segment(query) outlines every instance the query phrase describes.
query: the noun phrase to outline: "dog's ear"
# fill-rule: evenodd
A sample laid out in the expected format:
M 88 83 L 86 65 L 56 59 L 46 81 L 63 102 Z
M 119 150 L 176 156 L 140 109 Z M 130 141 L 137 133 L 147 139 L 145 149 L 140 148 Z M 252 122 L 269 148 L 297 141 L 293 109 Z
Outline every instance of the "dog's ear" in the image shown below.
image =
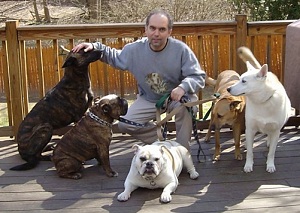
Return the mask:
M 78 61 L 77 60 L 75 57 L 71 56 L 69 57 L 68 57 L 62 66 L 62 68 L 68 67 L 74 65 L 76 65 L 74 64 Z
M 259 72 L 257 73 L 257 77 L 262 78 L 266 77 L 268 72 L 268 65 L 266 64 L 264 64 L 261 68 Z
M 241 108 L 241 103 L 240 105 L 241 101 L 232 101 L 230 104 L 230 109 L 231 111 L 236 110 L 240 110 Z
M 101 107 L 104 113 L 110 113 L 112 109 L 110 105 L 108 104 L 102 104 Z
M 140 148 L 141 147 L 137 144 L 134 144 L 132 147 L 133 151 L 134 149 L 134 154 L 138 153 L 137 152 Z
M 95 104 L 99 104 L 100 100 L 100 99 L 99 95 L 98 97 L 95 97 L 93 101 L 94 103 Z
M 163 154 L 165 149 L 166 151 L 167 149 L 167 147 L 165 145 L 161 145 L 160 148 L 161 153 Z

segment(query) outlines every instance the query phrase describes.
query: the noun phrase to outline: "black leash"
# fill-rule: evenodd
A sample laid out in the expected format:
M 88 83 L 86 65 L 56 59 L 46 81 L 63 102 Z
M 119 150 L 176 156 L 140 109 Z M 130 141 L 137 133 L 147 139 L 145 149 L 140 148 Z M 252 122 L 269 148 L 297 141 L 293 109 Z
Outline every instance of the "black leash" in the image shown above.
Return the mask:
M 207 119 L 211 112 L 213 108 L 214 104 L 214 102 L 212 102 L 211 106 L 208 110 L 204 116 L 202 120 L 204 121 L 207 120 Z M 220 97 L 220 93 L 214 93 L 214 95 L 213 93 L 214 97 L 219 98 Z
M 192 117 L 193 133 L 194 138 L 198 144 L 197 158 L 198 162 L 205 162 L 206 160 L 206 156 L 201 146 L 201 144 L 199 138 L 197 126 L 197 121 L 195 113 L 193 109 L 193 107 L 186 107 L 187 109 L 190 113 Z M 188 97 L 184 96 L 181 100 L 180 102 L 184 103 L 188 103 L 186 102 L 190 101 Z M 200 155 L 202 152 L 204 159 L 204 161 L 201 161 L 200 159 Z

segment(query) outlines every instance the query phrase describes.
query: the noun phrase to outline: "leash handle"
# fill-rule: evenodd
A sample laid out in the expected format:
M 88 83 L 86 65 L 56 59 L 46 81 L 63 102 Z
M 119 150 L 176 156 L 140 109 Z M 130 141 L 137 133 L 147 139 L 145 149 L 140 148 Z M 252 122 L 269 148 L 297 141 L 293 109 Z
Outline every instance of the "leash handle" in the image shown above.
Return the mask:
M 165 118 L 161 120 L 160 108 L 157 106 L 163 107 L 165 104 L 165 108 L 167 108 L 167 106 L 169 99 L 169 95 L 166 95 L 158 101 L 160 102 L 156 104 L 157 109 L 156 112 L 156 116 L 157 124 L 156 122 L 157 128 L 157 134 L 160 141 L 165 140 L 166 136 L 165 128 L 164 127 L 164 132 L 162 133 L 161 127 L 164 122 L 165 124 L 184 107 L 186 107 L 189 112 L 191 113 L 193 125 L 193 133 L 194 137 L 197 142 L 199 147 L 198 146 L 197 158 L 198 162 L 201 162 L 200 158 L 200 154 L 202 153 L 204 157 L 204 163 L 206 160 L 206 156 L 201 146 L 197 130 L 197 121 L 196 116 L 193 109 L 193 106 L 216 100 L 216 97 L 211 98 L 192 102 L 186 97 L 183 97 L 180 101 L 182 104 L 178 107 L 174 109 L 169 113 L 167 114 Z
M 192 107 L 196 105 L 202 104 L 211 101 L 213 101 L 217 98 L 212 98 L 208 99 L 205 99 L 192 102 L 185 102 L 181 104 L 182 105 L 174 109 L 169 113 L 167 114 L 165 118 L 161 120 L 160 115 L 160 109 L 157 109 L 156 118 L 157 116 L 157 124 L 155 125 L 160 125 L 161 127 L 162 123 L 164 123 L 168 121 L 175 115 L 184 107 Z M 158 114 L 159 112 L 159 116 Z

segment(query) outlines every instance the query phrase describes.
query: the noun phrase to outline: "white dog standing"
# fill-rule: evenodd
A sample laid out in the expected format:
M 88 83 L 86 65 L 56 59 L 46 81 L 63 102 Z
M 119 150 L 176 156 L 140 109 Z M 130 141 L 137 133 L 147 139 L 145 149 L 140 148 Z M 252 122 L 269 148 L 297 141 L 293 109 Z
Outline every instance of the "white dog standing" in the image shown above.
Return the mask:
M 242 47 L 238 49 L 240 56 L 247 64 L 247 72 L 242 74 L 239 82 L 228 88 L 228 92 L 235 96 L 244 95 L 246 98 L 246 110 L 245 114 L 246 126 L 246 150 L 247 148 L 246 162 L 244 168 L 245 173 L 253 171 L 253 147 L 254 137 L 257 132 L 261 132 L 267 134 L 267 145 L 269 148 L 266 165 L 266 171 L 272 173 L 276 171 L 274 161 L 276 149 L 280 134 L 280 130 L 289 118 L 291 110 L 291 104 L 289 99 L 283 86 L 274 73 L 268 71 L 268 66 L 266 63 L 261 67 L 249 49 L 245 47 Z M 260 66 L 258 70 L 256 66 Z
M 191 179 L 196 179 L 199 175 L 196 171 L 190 154 L 186 148 L 174 141 L 164 141 L 162 142 L 156 142 L 150 145 L 140 146 L 136 144 L 133 147 L 135 155 L 132 160 L 131 167 L 124 184 L 125 190 L 120 194 L 119 194 L 117 199 L 120 201 L 127 201 L 130 197 L 131 192 L 140 187 L 152 189 L 159 188 L 164 188 L 160 198 L 160 202 L 166 203 L 172 200 L 171 194 L 175 191 L 178 185 L 178 177 L 184 167 L 186 167 Z

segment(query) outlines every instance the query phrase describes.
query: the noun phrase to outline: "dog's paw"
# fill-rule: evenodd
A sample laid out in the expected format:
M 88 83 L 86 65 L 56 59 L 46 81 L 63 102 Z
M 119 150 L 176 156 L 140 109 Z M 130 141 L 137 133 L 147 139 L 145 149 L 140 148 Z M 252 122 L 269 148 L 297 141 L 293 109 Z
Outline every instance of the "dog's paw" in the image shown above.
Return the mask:
M 160 202 L 165 203 L 167 203 L 171 201 L 172 199 L 172 198 L 171 194 L 167 192 L 163 192 L 161 195 L 160 200 Z
M 253 165 L 251 164 L 245 164 L 244 168 L 244 172 L 248 173 L 253 171 Z
M 276 171 L 276 168 L 274 164 L 267 164 L 267 166 L 266 171 L 270 173 L 272 173 Z
M 125 202 L 126 201 L 130 198 L 130 194 L 123 192 L 122 193 L 118 195 L 117 200 L 121 202 Z
M 235 154 L 235 159 L 240 161 L 243 160 L 243 155 L 241 154 Z
M 209 143 L 210 141 L 210 136 L 206 135 L 204 139 L 205 144 L 206 143 Z
M 72 179 L 77 180 L 82 178 L 82 174 L 80 173 L 72 173 L 68 174 L 59 174 L 60 177 L 64 178 L 68 178 Z
M 107 176 L 112 177 L 118 177 L 118 173 L 115 171 L 113 171 L 107 174 L 109 175 Z
M 80 173 L 76 173 L 73 175 L 73 179 L 81 179 L 82 178 L 82 174 Z
M 215 161 L 219 161 L 221 156 L 219 155 L 221 154 L 214 154 L 213 159 Z
M 195 170 L 190 172 L 189 172 L 191 180 L 192 179 L 197 179 L 199 177 L 199 173 Z

